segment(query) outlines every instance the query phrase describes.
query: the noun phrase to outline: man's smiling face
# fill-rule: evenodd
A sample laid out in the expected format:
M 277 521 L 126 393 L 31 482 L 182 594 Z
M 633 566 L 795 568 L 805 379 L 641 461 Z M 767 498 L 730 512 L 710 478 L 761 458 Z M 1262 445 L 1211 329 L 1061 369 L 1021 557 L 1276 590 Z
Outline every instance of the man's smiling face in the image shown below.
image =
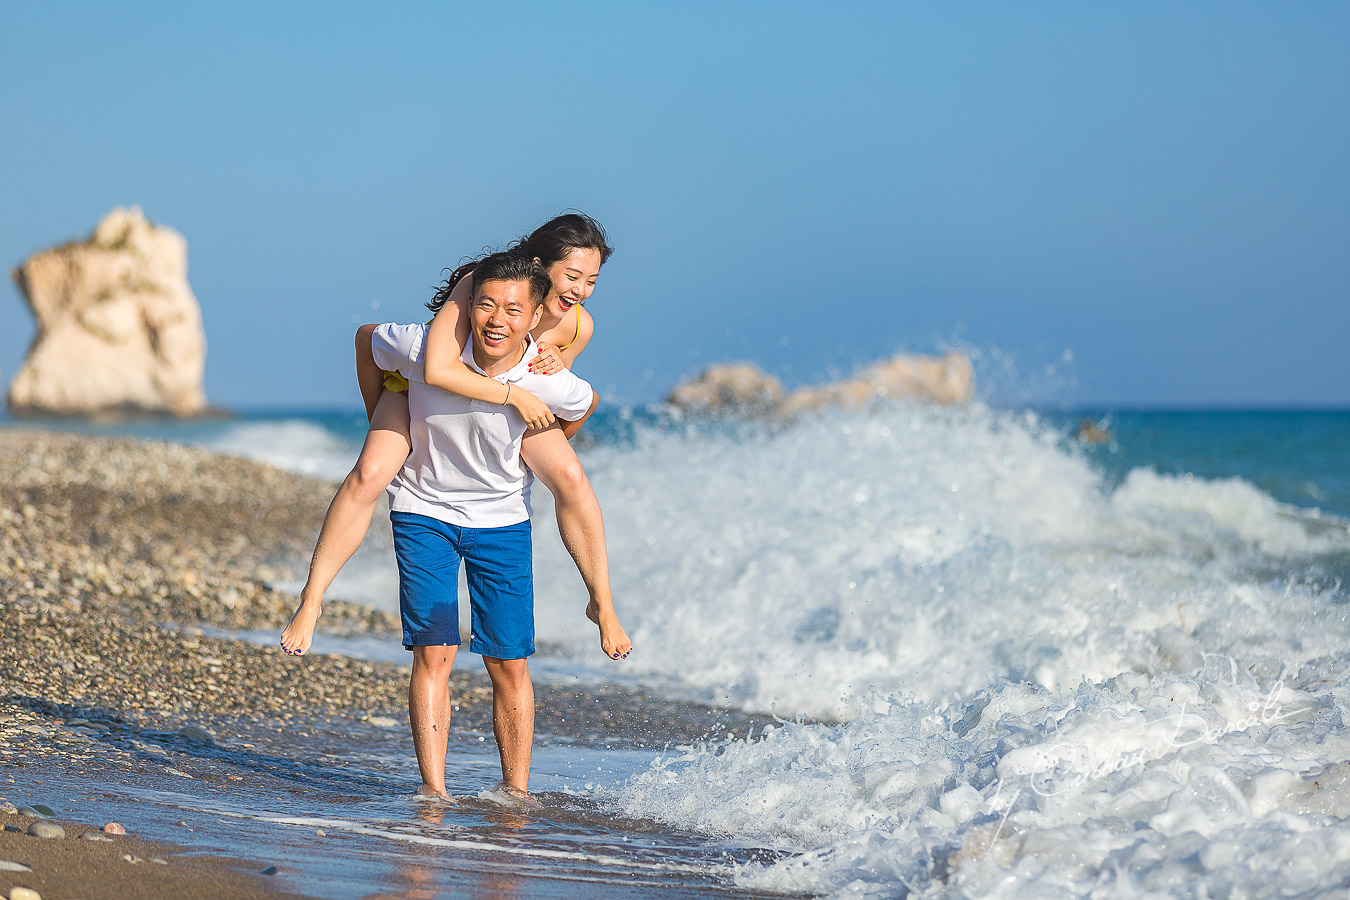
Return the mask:
M 474 358 L 480 367 L 490 375 L 500 374 L 513 366 L 519 361 L 527 335 L 538 323 L 542 309 L 531 300 L 529 281 L 524 280 L 492 280 L 476 284 L 471 312 L 471 328 Z

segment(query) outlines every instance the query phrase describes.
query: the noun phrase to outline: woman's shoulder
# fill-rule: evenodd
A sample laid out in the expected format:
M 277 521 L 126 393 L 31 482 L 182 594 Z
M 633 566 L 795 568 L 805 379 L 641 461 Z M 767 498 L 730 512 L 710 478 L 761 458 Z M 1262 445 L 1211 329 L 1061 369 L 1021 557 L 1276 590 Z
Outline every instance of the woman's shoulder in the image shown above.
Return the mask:
M 593 321 L 587 312 L 579 307 L 574 307 L 580 310 L 579 317 L 569 313 L 559 322 L 543 333 L 535 333 L 535 339 L 563 347 L 567 346 L 583 335 L 589 336 L 593 329 Z
M 590 313 L 581 307 L 578 307 L 579 313 L 576 330 L 577 339 L 584 337 L 588 338 L 593 334 L 594 326 L 594 321 Z

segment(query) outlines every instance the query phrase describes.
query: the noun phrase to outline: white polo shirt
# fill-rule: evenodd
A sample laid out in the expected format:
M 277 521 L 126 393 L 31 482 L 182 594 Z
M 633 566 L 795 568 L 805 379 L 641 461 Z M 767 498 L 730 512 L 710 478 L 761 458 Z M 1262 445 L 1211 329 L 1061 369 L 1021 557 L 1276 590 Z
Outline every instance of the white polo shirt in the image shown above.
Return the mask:
M 371 341 L 375 361 L 382 369 L 401 372 L 408 381 L 412 452 L 389 488 L 390 510 L 420 514 L 459 526 L 486 528 L 517 524 L 530 518 L 529 489 L 534 477 L 520 459 L 520 444 L 528 427 L 514 407 L 468 399 L 424 383 L 425 325 L 388 324 L 378 326 Z M 594 399 L 590 384 L 565 370 L 549 376 L 529 372 L 528 363 L 538 351 L 529 337 L 520 362 L 494 380 L 520 386 L 536 396 L 560 419 L 572 421 L 584 416 Z M 486 375 L 474 360 L 471 340 L 460 359 L 473 370 Z

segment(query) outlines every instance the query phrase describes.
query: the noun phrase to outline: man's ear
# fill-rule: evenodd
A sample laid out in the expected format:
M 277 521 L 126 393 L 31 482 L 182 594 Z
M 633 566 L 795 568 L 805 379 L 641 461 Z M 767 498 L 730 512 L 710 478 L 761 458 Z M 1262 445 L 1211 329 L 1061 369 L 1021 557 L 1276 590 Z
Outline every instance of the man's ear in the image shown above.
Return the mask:
M 543 303 L 541 302 L 535 306 L 535 310 L 530 327 L 526 330 L 532 331 L 538 325 L 542 315 L 543 309 Z

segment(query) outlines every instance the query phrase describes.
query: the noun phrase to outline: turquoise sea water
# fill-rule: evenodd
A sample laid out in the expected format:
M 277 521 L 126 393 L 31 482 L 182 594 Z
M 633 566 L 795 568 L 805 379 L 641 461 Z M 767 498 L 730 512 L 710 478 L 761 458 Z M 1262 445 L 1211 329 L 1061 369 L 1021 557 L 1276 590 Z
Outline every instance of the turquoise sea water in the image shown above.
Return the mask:
M 1302 507 L 1318 508 L 1335 516 L 1350 517 L 1350 410 L 1218 410 L 1128 411 L 1086 410 L 1052 417 L 1067 428 L 1084 419 L 1106 423 L 1115 439 L 1108 444 L 1090 447 L 1088 454 L 1117 480 L 1136 467 L 1149 467 L 1168 474 L 1192 473 L 1203 478 L 1238 477 L 1278 500 Z

